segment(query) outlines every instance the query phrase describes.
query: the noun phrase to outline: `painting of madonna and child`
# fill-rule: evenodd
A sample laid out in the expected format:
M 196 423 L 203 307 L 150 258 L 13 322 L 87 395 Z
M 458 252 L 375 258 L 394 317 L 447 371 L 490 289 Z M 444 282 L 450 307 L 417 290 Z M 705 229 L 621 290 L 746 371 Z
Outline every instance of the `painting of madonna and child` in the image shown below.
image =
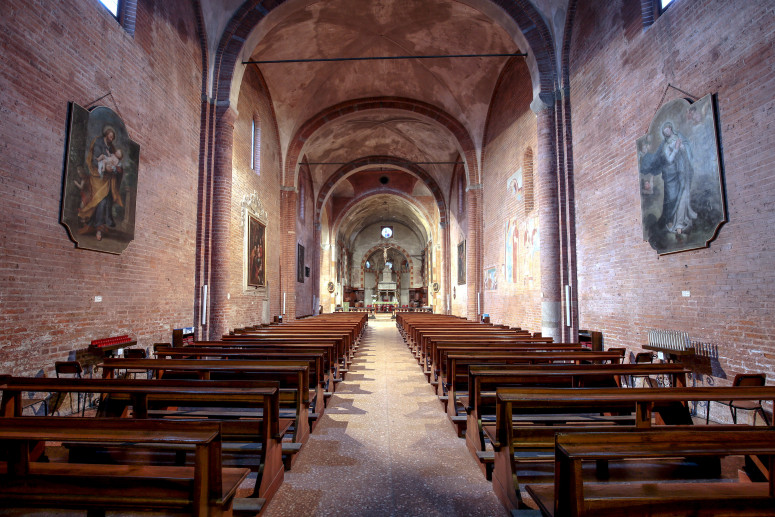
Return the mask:
M 112 110 L 106 107 L 98 107 L 88 110 L 72 103 L 71 110 L 61 221 L 78 247 L 111 253 L 120 254 L 134 238 L 135 215 L 139 154 L 139 145 L 130 139 L 122 119 Z
M 719 227 L 725 220 L 725 207 L 720 167 L 714 109 L 711 94 L 692 104 L 684 99 L 676 99 L 665 104 L 657 113 L 650 125 L 649 132 L 637 141 L 642 217 L 643 237 L 660 255 L 704 247 L 714 238 Z

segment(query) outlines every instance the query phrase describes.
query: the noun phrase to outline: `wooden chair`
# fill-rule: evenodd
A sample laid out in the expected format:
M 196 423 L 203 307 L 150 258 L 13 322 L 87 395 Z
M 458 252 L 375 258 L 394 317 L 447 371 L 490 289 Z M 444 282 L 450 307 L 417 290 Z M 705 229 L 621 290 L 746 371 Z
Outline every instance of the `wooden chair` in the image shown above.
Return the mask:
M 764 420 L 769 427 L 769 421 L 767 416 L 760 401 L 748 400 L 737 401 L 732 400 L 718 402 L 729 407 L 733 418 L 733 423 L 737 423 L 737 409 L 754 411 L 754 416 L 753 425 L 756 424 L 756 413 L 760 411 Z M 754 374 L 737 374 L 733 381 L 733 386 L 744 386 L 748 387 L 765 386 L 766 382 L 766 375 L 761 373 Z M 708 409 L 706 413 L 706 423 L 709 423 L 709 413 L 710 403 L 708 403 Z
M 129 359 L 147 359 L 147 354 L 145 348 L 128 348 L 124 350 L 124 358 Z M 123 374 L 128 378 L 136 378 L 137 374 L 144 374 L 146 378 L 151 378 L 152 376 L 151 372 L 147 370 L 133 369 L 127 369 Z
M 646 364 L 653 363 L 653 354 L 650 352 L 642 352 L 637 354 L 632 362 L 634 364 Z M 631 376 L 630 381 L 630 386 L 633 388 L 637 387 L 636 382 L 637 376 Z M 645 379 L 641 379 L 640 387 L 647 387 Z
M 636 355 L 634 360 L 633 362 L 637 364 L 648 363 L 652 363 L 653 361 L 653 354 L 650 352 L 641 352 Z
M 68 376 L 76 378 L 82 378 L 83 371 L 79 361 L 76 360 L 72 361 L 59 361 L 55 362 L 55 370 L 57 378 Z M 88 394 L 83 394 L 83 402 L 82 399 L 82 394 L 78 392 L 76 411 L 80 411 L 82 416 L 84 416 Z M 58 409 L 63 401 L 65 394 L 57 393 L 55 399 L 51 405 L 51 411 L 52 413 Z M 70 394 L 70 409 L 72 413 L 72 394 Z

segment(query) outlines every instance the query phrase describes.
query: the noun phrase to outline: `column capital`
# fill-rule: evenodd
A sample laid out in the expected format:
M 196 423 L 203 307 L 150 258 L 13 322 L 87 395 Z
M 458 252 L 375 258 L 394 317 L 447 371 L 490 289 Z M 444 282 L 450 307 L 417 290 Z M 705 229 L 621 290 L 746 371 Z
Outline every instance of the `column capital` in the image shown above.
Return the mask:
M 531 109 L 536 115 L 548 109 L 553 109 L 555 100 L 555 94 L 548 92 L 539 92 L 534 98 L 530 105 Z
M 229 102 L 218 102 L 215 104 L 216 110 L 216 115 L 219 124 L 227 124 L 232 126 L 237 119 L 238 115 L 237 109 L 236 111 Z

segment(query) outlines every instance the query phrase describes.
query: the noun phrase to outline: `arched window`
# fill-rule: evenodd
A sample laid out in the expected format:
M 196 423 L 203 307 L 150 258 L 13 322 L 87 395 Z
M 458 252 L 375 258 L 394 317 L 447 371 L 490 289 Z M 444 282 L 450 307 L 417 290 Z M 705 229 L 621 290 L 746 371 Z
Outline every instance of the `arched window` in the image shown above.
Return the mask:
M 261 132 L 259 120 L 255 117 L 254 117 L 251 124 L 251 157 L 250 168 L 258 175 L 260 175 L 261 137 Z
M 661 16 L 675 0 L 641 0 L 641 7 L 644 30 L 653 24 L 659 16 Z
M 465 170 L 459 170 L 457 185 L 458 195 L 458 215 L 460 219 L 464 215 L 466 210 L 465 195 L 466 184 L 465 177 Z
M 116 19 L 126 32 L 133 36 L 135 31 L 135 27 L 137 6 L 137 0 L 99 0 L 103 5 Z
M 301 176 L 299 179 L 299 218 L 304 221 L 305 218 L 306 184 L 305 177 Z M 302 172 L 300 169 L 300 174 Z
M 523 171 L 524 199 L 524 212 L 527 214 L 534 209 L 535 204 L 534 183 L 533 149 L 528 147 L 524 154 L 522 167 Z

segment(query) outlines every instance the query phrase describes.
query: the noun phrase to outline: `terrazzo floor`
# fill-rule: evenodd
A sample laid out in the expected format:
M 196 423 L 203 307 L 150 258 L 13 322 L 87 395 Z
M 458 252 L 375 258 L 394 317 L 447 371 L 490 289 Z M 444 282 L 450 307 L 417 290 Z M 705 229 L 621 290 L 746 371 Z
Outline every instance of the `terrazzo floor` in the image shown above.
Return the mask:
M 265 517 L 307 516 L 507 516 L 506 512 L 495 497 L 492 488 L 467 450 L 463 439 L 459 438 L 416 361 L 404 343 L 393 321 L 389 319 L 370 320 L 346 380 L 339 384 L 324 415 L 290 471 L 286 472 L 284 483 L 265 510 Z

